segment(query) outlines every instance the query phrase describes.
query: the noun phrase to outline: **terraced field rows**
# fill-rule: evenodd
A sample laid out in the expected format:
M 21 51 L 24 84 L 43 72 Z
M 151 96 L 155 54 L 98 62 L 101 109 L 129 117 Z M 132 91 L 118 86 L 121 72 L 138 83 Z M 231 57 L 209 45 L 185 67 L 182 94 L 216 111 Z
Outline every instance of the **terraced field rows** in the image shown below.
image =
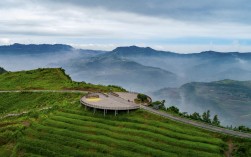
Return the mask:
M 18 155 L 25 156 L 108 156 L 128 156 L 132 157 L 143 156 L 174 156 L 213 157 L 222 156 L 225 145 L 221 139 L 214 137 L 210 134 L 194 128 L 190 128 L 189 126 L 179 125 L 169 122 L 164 121 L 144 120 L 144 118 L 139 118 L 133 117 L 124 119 L 120 118 L 116 119 L 114 118 L 94 116 L 91 113 L 73 110 L 61 110 L 53 113 L 49 118 L 45 118 L 36 123 L 24 131 L 25 136 L 19 139 L 18 144 L 15 150 Z

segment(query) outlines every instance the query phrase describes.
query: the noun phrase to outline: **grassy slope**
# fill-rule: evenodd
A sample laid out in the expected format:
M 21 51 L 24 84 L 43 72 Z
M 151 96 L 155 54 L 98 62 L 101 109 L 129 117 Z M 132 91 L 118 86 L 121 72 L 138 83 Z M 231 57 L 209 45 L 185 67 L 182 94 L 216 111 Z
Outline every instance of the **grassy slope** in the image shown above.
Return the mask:
M 47 100 L 47 106 L 55 106 L 47 111 L 42 111 L 34 110 L 34 112 L 18 118 L 8 118 L 0 122 L 0 148 L 2 155 L 26 156 L 33 154 L 45 156 L 51 155 L 59 156 L 63 155 L 82 156 L 87 156 L 91 154 L 99 156 L 117 156 L 122 154 L 125 156 L 205 156 L 221 156 L 225 146 L 225 142 L 215 134 L 204 131 L 190 126 L 177 123 L 168 120 L 145 112 L 140 110 L 129 114 L 121 113 L 115 118 L 112 113 L 104 118 L 101 111 L 94 115 L 89 111 L 85 111 L 79 104 L 80 94 L 73 93 L 69 94 L 59 93 L 35 93 L 31 96 L 37 98 L 33 100 L 29 94 L 15 93 L 16 97 L 22 98 L 14 104 L 20 109 L 25 103 L 32 108 L 36 107 L 40 103 L 41 99 Z
M 66 100 L 68 101 L 72 101 L 72 97 L 74 96 L 74 97 L 78 96 L 79 100 L 83 94 L 65 93 L 60 93 L 42 92 L 38 93 L 28 92 L 22 92 L 20 93 L 1 93 L 0 96 L 0 101 L 1 99 L 0 106 L 0 114 L 14 112 L 18 113 L 23 111 L 37 109 L 43 108 L 51 106 L 60 105 L 64 104 Z
M 8 72 L 0 75 L 0 90 L 17 90 L 38 89 L 50 89 L 54 90 L 67 89 L 88 90 L 101 91 L 107 91 L 110 89 L 116 91 L 125 91 L 122 89 L 113 87 L 109 87 L 101 85 L 96 85 L 77 82 L 72 81 L 70 77 L 69 76 L 65 74 L 64 70 L 59 68 L 49 68 L 45 69 L 39 69 L 27 71 L 13 72 Z
M 62 93 L 44 92 L 36 93 L 22 92 L 20 93 L 0 93 L 0 117 L 10 112 L 32 111 L 27 114 L 17 117 L 12 117 L 1 119 L 0 126 L 0 156 L 98 156 L 196 156 L 211 157 L 223 156 L 223 153 L 226 149 L 226 141 L 231 140 L 238 145 L 241 151 L 238 151 L 239 156 L 251 156 L 250 141 L 241 139 L 236 139 L 199 129 L 191 126 L 178 123 L 172 121 L 140 110 L 129 113 L 131 114 L 121 113 L 115 117 L 113 112 L 104 117 L 102 112 L 97 112 L 94 116 L 91 111 L 85 111 L 78 102 L 82 95 L 78 93 Z M 61 80 L 69 80 L 60 69 L 45 69 L 27 72 L 3 74 L 0 88 L 7 90 L 22 89 L 37 89 L 56 89 L 73 88 L 65 81 L 59 81 L 55 82 L 55 77 Z M 92 90 L 100 90 L 99 86 L 90 85 Z M 46 107 L 52 107 L 52 108 L 40 111 L 40 109 Z M 53 78 L 48 71 L 54 71 Z M 43 72 L 43 79 L 41 78 L 41 72 Z M 8 80 L 13 83 L 8 84 Z M 5 78 L 9 75 L 9 79 Z M 101 87 L 107 89 L 107 87 Z M 39 78 L 34 77 L 39 76 Z
M 6 118 L 0 121 L 0 156 L 32 156 L 36 155 L 45 156 L 90 156 L 90 154 L 94 156 L 188 156 L 212 157 L 223 156 L 223 153 L 226 149 L 226 142 L 230 139 L 242 147 L 246 156 L 250 155 L 250 149 L 251 141 L 247 141 L 224 136 L 187 125 L 181 124 L 146 112 L 141 110 L 130 112 L 130 114 L 120 112 L 118 116 L 115 117 L 113 112 L 104 117 L 102 110 L 93 115 L 92 111 L 85 111 L 83 107 L 79 104 L 79 98 L 83 95 L 75 93 L 35 93 L 31 95 L 24 93 L 15 93 L 11 95 L 16 98 L 20 97 L 20 101 L 16 101 L 13 106 L 22 109 L 25 103 L 27 108 L 35 109 L 31 113 L 18 117 Z M 46 107 L 52 106 L 51 109 L 40 111 L 38 110 L 44 105 L 39 105 L 42 100 L 46 100 Z M 0 102 L 1 106 L 5 102 Z M 244 152 L 238 152 L 239 154 Z

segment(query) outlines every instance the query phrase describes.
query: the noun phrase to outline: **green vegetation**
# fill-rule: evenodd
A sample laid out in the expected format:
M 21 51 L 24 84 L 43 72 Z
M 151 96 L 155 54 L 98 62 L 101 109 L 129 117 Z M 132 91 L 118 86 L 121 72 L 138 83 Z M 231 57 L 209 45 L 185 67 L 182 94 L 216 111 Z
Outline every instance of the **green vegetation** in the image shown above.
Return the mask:
M 47 68 L 45 69 L 39 69 L 27 71 L 13 72 L 7 72 L 1 75 L 0 76 L 0 90 L 40 90 L 44 89 L 51 90 L 59 90 L 68 89 L 77 90 L 98 91 L 106 91 L 104 92 L 113 91 L 126 91 L 123 88 L 115 86 L 109 86 L 109 87 L 101 85 L 95 85 L 87 83 L 82 82 L 78 82 L 72 81 L 70 77 L 66 75 L 64 69 L 58 68 Z
M 93 115 L 93 111 L 86 111 L 79 103 L 79 99 L 82 95 L 78 93 L 48 93 L 39 92 L 37 93 L 9 93 L 12 97 L 21 98 L 12 106 L 22 109 L 25 105 L 27 109 L 34 109 L 33 112 L 17 117 L 11 117 L 3 119 L 0 123 L 0 148 L 1 156 L 192 156 L 211 157 L 223 156 L 223 153 L 227 148 L 224 138 L 215 133 L 208 132 L 204 130 L 172 121 L 140 110 L 134 111 L 129 114 L 120 112 L 116 118 L 113 113 L 109 114 L 104 118 L 102 111 Z M 41 111 L 38 109 L 44 107 L 44 105 L 38 105 L 43 100 L 47 101 L 45 106 L 52 107 Z
M 104 118 L 103 111 L 98 111 L 94 114 L 80 105 L 79 100 L 85 93 L 70 93 L 42 91 L 32 92 L 23 91 L 25 92 L 0 93 L 0 156 L 2 157 L 53 156 L 57 157 L 62 156 L 122 156 L 129 157 L 152 156 L 160 157 L 165 156 L 177 157 L 182 156 L 205 157 L 222 157 L 228 149 L 228 141 L 234 142 L 235 151 L 231 153 L 237 156 L 251 156 L 251 140 L 235 138 L 211 132 L 185 124 L 176 122 L 141 110 L 137 110 L 129 113 L 125 112 L 119 112 L 118 116 L 114 116 L 114 112 L 109 111 Z M 62 69 L 41 69 L 33 71 L 12 73 L 7 73 L 0 75 L 1 90 L 32 89 L 81 89 L 95 91 L 110 91 L 110 89 L 119 91 L 124 90 L 120 87 L 112 86 L 103 86 L 74 82 L 66 75 Z M 174 107 L 169 107 L 167 111 L 180 114 L 178 109 Z M 166 102 L 163 101 L 151 104 L 163 104 Z M 23 113 L 15 115 L 10 113 Z
M 115 85 L 108 85 L 107 87 L 111 89 L 112 90 L 113 89 L 117 89 L 119 91 L 124 91 L 122 92 L 127 91 L 125 89 L 119 86 Z
M 137 103 L 149 103 L 149 100 L 147 95 L 143 94 L 138 94 L 136 99 L 134 101 Z
M 205 122 L 210 124 L 211 123 L 210 114 L 210 110 L 207 110 L 207 112 L 204 112 L 202 115 L 202 120 Z
M 150 103 L 149 107 L 150 106 L 153 107 L 155 109 L 160 109 L 165 110 L 166 108 L 164 104 L 165 104 L 165 100 L 161 100 L 163 101 L 157 101 Z
M 0 67 L 0 74 L 7 72 L 4 68 Z
M 212 124 L 218 126 L 220 126 L 220 121 L 218 117 L 218 115 L 215 115 L 212 121 Z
M 187 114 L 187 112 L 185 112 L 181 113 L 179 109 L 180 108 L 174 107 L 176 106 L 165 107 L 165 100 L 161 100 L 163 101 L 157 101 L 153 102 L 148 106 L 150 106 L 155 109 L 159 109 L 166 112 L 179 116 L 186 118 L 192 119 L 194 120 L 203 122 L 217 126 L 220 126 L 220 120 L 218 119 L 218 115 L 214 115 L 213 119 L 211 121 L 210 116 L 210 110 L 208 110 L 201 115 L 199 113 L 195 112 L 192 114 Z M 245 128 L 245 127 L 241 130 L 247 130 L 250 128 Z
M 23 111 L 38 109 L 45 108 L 53 106 L 61 106 L 65 104 L 67 100 L 68 101 L 70 102 L 75 100 L 79 101 L 79 99 L 84 95 L 80 93 L 68 93 L 48 92 L 21 92 L 19 93 L 1 93 L 0 96 L 0 114 L 8 113 L 13 112 L 19 113 Z
M 236 131 L 239 131 L 251 133 L 251 128 L 250 128 L 242 125 L 237 127 L 231 128 L 232 129 Z

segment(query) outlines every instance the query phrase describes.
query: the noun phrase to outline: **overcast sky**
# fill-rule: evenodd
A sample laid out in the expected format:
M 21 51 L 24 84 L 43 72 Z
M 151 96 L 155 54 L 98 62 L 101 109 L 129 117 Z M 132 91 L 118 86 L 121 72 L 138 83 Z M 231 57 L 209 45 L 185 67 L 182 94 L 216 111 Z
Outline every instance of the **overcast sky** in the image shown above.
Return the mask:
M 166 50 L 184 53 L 198 52 L 208 50 L 223 51 L 225 52 L 230 51 L 251 52 L 251 4 L 250 0 L 52 0 L 0 0 L 0 45 L 16 43 L 22 43 L 26 44 L 33 43 L 37 44 L 44 43 L 48 43 L 52 44 L 57 43 L 69 44 L 78 47 L 90 49 L 94 49 L 111 50 L 118 46 L 138 45 L 139 46 L 149 46 L 157 49 Z

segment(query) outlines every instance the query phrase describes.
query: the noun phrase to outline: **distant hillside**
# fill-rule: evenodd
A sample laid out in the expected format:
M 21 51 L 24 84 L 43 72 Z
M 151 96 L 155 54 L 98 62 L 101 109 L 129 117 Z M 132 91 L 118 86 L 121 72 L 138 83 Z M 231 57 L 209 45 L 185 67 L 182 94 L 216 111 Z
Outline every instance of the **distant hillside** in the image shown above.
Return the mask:
M 220 117 L 223 121 L 224 124 L 243 125 L 247 125 L 245 126 L 251 127 L 251 81 L 241 81 L 227 80 L 218 81 L 207 83 L 201 83 L 195 82 L 186 84 L 177 89 L 166 88 L 153 93 L 154 96 L 159 98 L 166 99 L 168 103 L 175 103 L 185 110 L 192 112 L 197 111 L 201 112 L 209 109 L 214 113 L 220 115 Z
M 0 67 L 0 74 L 7 72 L 4 68 Z
M 167 51 L 160 51 L 147 47 L 128 46 L 130 47 L 119 47 L 110 52 L 110 55 L 114 55 L 124 59 L 127 59 L 141 64 L 146 66 L 157 67 L 174 73 L 181 78 L 183 83 L 186 83 L 194 81 L 199 82 L 215 81 L 224 79 L 243 80 L 241 81 L 247 80 L 251 78 L 251 53 L 246 53 L 230 52 L 226 53 L 211 51 L 205 51 L 200 53 L 186 54 L 180 54 Z
M 46 44 L 34 45 L 36 44 L 25 45 L 16 43 L 16 44 L 5 46 L 0 46 L 0 54 L 25 54 L 30 53 L 34 54 L 43 53 L 53 52 L 64 51 L 70 51 L 74 48 L 68 45 L 59 44 L 49 45 L 51 44 Z
M 221 58 L 230 57 L 228 58 L 234 57 L 238 57 L 243 58 L 241 59 L 247 58 L 251 59 L 251 53 L 247 52 L 248 53 L 230 52 L 225 52 L 209 51 L 205 51 L 198 53 L 191 53 L 187 54 L 183 53 L 177 53 L 168 51 L 156 50 L 150 47 L 146 47 L 130 46 L 126 46 L 124 47 L 118 47 L 111 51 L 111 53 L 117 54 L 117 55 L 126 57 L 133 56 L 140 56 L 159 57 L 157 56 L 164 57 L 170 57 L 189 58 L 193 57 L 204 58 L 213 58 L 218 57 L 216 58 Z
M 185 83 L 194 82 L 208 82 L 226 79 L 230 79 L 243 81 L 251 79 L 251 53 L 242 53 L 234 52 L 224 53 L 211 51 L 207 51 L 199 53 L 189 54 L 180 54 L 167 51 L 161 51 L 155 50 L 149 47 L 139 47 L 135 46 L 123 47 L 119 47 L 110 52 L 102 51 L 76 49 L 68 45 L 59 44 L 53 45 L 27 45 L 15 44 L 8 46 L 0 46 L 0 58 L 1 66 L 14 71 L 26 69 L 35 69 L 39 67 L 63 67 L 74 80 L 80 81 L 84 81 L 97 84 L 116 84 L 124 87 L 130 90 L 144 92 L 156 90 L 166 87 L 178 87 Z
M 75 80 L 84 80 L 88 82 L 92 82 L 96 84 L 113 84 L 125 87 L 129 90 L 136 91 L 148 91 L 154 89 L 156 90 L 163 87 L 163 85 L 167 85 L 173 87 L 177 85 L 178 78 L 175 74 L 165 70 L 156 67 L 144 66 L 136 62 L 125 59 L 121 59 L 120 57 L 104 54 L 106 55 L 97 56 L 87 60 L 73 60 L 64 64 L 65 69 L 68 71 Z
M 69 76 L 65 74 L 64 70 L 59 68 L 49 68 L 45 69 L 39 69 L 27 71 L 12 72 L 8 72 L 1 75 L 0 76 L 0 90 L 13 90 L 34 89 L 53 89 L 57 90 L 62 89 L 72 89 L 89 90 L 106 91 L 110 90 L 121 91 L 125 90 L 121 88 L 110 87 L 99 85 L 87 84 L 85 83 L 72 81 L 70 77 Z
M 89 50 L 78 49 L 71 47 L 73 46 L 62 44 L 31 44 L 27 45 L 15 43 L 16 44 L 10 45 L 8 45 L 0 46 L 0 55 L 28 55 L 26 54 L 34 55 L 52 53 L 60 53 L 76 51 L 81 53 L 85 56 L 86 55 L 95 55 L 104 53 L 107 51 Z
M 251 59 L 249 60 L 251 53 L 239 53 L 235 52 L 227 53 L 223 53 L 211 51 L 207 51 L 199 53 L 189 54 L 179 54 L 171 52 L 159 51 L 153 49 L 149 47 L 144 47 L 130 46 L 128 47 L 119 47 L 110 52 L 98 55 L 91 58 L 78 58 L 64 62 L 57 65 L 64 67 L 67 71 L 74 79 L 79 80 L 83 79 L 89 82 L 101 84 L 116 84 L 124 87 L 130 90 L 145 92 L 156 90 L 165 87 L 178 87 L 186 83 L 196 81 L 205 82 L 225 79 L 244 80 L 251 78 Z
M 140 47 L 134 46 L 130 46 L 128 47 L 118 47 L 112 51 L 110 52 L 113 54 L 115 54 L 119 56 L 126 57 L 144 56 L 153 57 L 160 56 L 158 57 L 167 56 L 178 56 L 179 54 L 171 52 L 163 51 L 158 51 L 153 49 L 149 47 Z

